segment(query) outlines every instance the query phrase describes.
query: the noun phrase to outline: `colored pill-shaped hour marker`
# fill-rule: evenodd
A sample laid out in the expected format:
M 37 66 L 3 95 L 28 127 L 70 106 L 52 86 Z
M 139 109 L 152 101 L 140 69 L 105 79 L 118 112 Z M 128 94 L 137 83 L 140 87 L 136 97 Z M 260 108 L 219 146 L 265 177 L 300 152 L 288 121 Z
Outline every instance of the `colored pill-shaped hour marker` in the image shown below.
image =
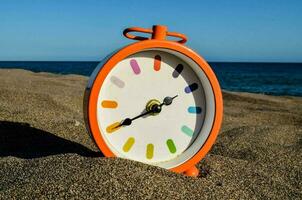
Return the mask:
M 108 133 L 113 133 L 113 132 L 118 130 L 119 128 L 120 130 L 121 125 L 120 127 L 120 122 L 116 122 L 112 124 L 107 127 L 106 130 Z
M 196 114 L 200 114 L 202 110 L 201 109 L 200 107 L 195 107 L 192 106 L 188 107 L 188 112 L 191 113 Z
M 131 59 L 130 62 L 131 67 L 133 71 L 136 75 L 140 74 L 141 71 L 139 66 L 136 60 L 135 59 Z
M 168 139 L 166 142 L 167 145 L 169 150 L 171 153 L 175 153 L 176 151 L 176 147 L 173 140 L 172 139 Z
M 186 134 L 187 136 L 192 137 L 194 135 L 194 131 L 185 125 L 181 127 L 182 132 Z
M 104 100 L 104 102 L 103 100 L 101 104 L 103 108 L 116 108 L 118 105 L 119 104 L 115 101 L 108 100 Z
M 157 54 L 154 58 L 154 69 L 155 71 L 159 71 L 161 67 L 161 57 L 158 55 Z
M 184 68 L 182 64 L 178 64 L 174 71 L 173 71 L 172 75 L 175 79 L 176 78 L 180 75 L 183 70 L 183 68 Z
M 128 152 L 132 147 L 135 142 L 135 138 L 131 137 L 129 138 L 128 139 L 125 143 L 123 147 L 123 151 Z
M 198 90 L 198 84 L 196 83 L 194 83 L 190 85 L 185 88 L 185 92 L 188 93 L 195 91 L 197 88 Z
M 110 79 L 111 82 L 115 85 L 120 88 L 123 88 L 125 85 L 124 81 L 123 81 L 117 77 L 116 76 L 112 76 Z
M 153 144 L 149 144 L 147 145 L 146 154 L 146 158 L 148 159 L 152 159 L 153 157 L 154 149 L 154 145 Z

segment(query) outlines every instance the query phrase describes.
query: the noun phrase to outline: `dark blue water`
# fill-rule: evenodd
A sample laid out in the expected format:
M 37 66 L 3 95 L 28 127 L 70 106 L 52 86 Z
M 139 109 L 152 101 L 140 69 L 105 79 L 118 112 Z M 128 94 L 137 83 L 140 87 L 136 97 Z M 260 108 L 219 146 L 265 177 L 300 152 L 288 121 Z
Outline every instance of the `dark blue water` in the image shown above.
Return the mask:
M 259 93 L 277 95 L 283 95 L 302 96 L 302 63 L 247 63 L 211 62 L 210 64 L 215 72 L 220 82 L 221 87 L 226 90 Z M 99 62 L 10 62 L 4 62 L 0 62 L 0 68 L 19 68 L 29 70 L 36 72 L 47 72 L 63 74 L 77 74 L 89 76 L 98 63 Z

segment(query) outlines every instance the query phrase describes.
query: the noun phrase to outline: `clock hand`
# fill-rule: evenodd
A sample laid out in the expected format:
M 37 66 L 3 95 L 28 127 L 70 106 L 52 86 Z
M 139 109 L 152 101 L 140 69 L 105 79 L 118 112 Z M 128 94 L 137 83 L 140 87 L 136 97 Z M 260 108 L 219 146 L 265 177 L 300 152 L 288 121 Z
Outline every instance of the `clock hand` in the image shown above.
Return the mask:
M 159 105 L 154 105 L 151 110 L 145 112 L 135 117 L 130 119 L 131 118 L 127 118 L 122 121 L 118 126 L 118 127 L 121 126 L 127 126 L 131 125 L 132 121 L 133 121 L 139 118 L 152 113 L 159 113 L 161 110 L 161 106 Z
M 173 99 L 177 97 L 179 95 L 175 95 L 177 96 L 171 97 L 168 96 L 164 98 L 163 103 L 159 104 L 161 105 L 156 105 L 156 104 L 152 106 L 151 110 L 145 112 L 133 118 L 127 118 L 122 121 L 117 127 L 124 126 L 128 126 L 132 124 L 132 120 L 133 121 L 139 118 L 152 113 L 160 113 L 161 111 L 161 107 L 164 105 L 171 105 L 173 101 Z
M 162 104 L 160 105 L 168 105 L 172 104 L 174 98 L 178 97 L 178 95 L 173 96 L 175 97 L 168 97 L 170 96 L 165 97 Z

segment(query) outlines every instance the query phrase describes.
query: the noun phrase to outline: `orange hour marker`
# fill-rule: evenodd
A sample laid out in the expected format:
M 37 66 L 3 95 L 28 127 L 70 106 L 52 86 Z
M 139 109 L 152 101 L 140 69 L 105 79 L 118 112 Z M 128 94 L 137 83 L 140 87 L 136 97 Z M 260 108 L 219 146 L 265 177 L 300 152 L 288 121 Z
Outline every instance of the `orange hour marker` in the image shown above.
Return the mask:
M 119 104 L 115 101 L 108 100 L 104 100 L 104 102 L 103 100 L 101 104 L 103 108 L 116 108 L 118 105 Z
M 161 66 L 161 57 L 158 55 L 157 54 L 154 58 L 154 69 L 155 71 L 159 71 Z
M 112 124 L 107 127 L 106 130 L 108 133 L 112 133 L 117 130 L 120 129 L 121 126 L 119 126 L 120 124 L 120 122 L 116 122 Z

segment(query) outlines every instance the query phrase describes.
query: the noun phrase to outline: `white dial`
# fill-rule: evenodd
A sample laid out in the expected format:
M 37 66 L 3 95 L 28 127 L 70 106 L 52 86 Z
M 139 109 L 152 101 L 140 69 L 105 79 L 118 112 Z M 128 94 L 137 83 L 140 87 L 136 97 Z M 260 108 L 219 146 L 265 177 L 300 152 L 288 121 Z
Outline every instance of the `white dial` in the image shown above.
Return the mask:
M 97 116 L 98 126 L 103 137 L 107 145 L 115 155 L 142 162 L 165 167 L 170 168 L 184 162 L 197 152 L 205 141 L 211 128 L 213 118 L 213 114 L 207 113 L 208 107 L 213 110 L 213 104 L 211 100 L 214 99 L 212 93 L 206 95 L 206 92 L 211 91 L 210 86 L 205 76 L 199 68 L 191 61 L 184 57 L 178 56 L 168 51 L 163 51 L 156 49 L 152 49 L 134 54 L 119 62 L 108 74 L 100 90 L 97 102 Z M 127 118 L 132 119 L 141 114 L 146 112 L 147 103 L 152 100 L 162 104 L 165 97 L 175 97 L 170 105 L 161 105 L 161 112 L 155 115 L 151 113 L 143 116 L 132 121 L 131 125 L 121 125 L 120 123 Z M 196 139 L 200 143 L 191 148 Z M 205 126 L 205 120 L 208 120 L 206 128 Z

